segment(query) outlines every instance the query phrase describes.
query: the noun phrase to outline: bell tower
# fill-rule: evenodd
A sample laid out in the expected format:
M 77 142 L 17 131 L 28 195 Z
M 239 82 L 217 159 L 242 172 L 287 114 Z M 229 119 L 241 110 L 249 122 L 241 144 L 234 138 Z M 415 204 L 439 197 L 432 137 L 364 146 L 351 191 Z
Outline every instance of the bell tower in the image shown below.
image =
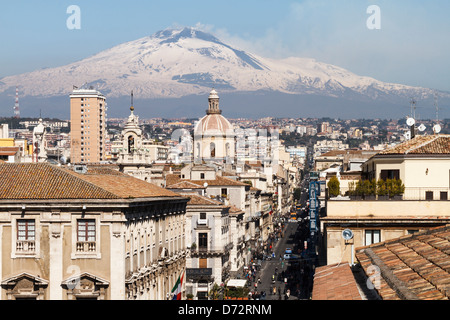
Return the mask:
M 208 100 L 209 104 L 208 110 L 206 111 L 207 115 L 214 114 L 221 114 L 222 112 L 219 108 L 219 97 L 216 90 L 214 88 L 210 93 Z

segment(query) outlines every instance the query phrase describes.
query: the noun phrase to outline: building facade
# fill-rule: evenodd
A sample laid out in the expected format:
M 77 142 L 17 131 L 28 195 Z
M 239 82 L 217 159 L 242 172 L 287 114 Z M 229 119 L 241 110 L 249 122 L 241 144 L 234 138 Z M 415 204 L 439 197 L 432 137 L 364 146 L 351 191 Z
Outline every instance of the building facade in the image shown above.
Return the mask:
M 117 159 L 117 163 L 121 172 L 128 174 L 134 177 L 145 181 L 157 183 L 159 179 L 155 179 L 155 174 L 156 168 L 152 165 L 157 161 L 166 161 L 168 157 L 169 148 L 161 144 L 157 144 L 152 141 L 144 139 L 144 136 L 142 130 L 139 125 L 139 117 L 134 114 L 134 108 L 132 105 L 130 108 L 131 113 L 121 134 L 121 141 L 116 141 L 113 153 L 118 155 Z
M 65 168 L 43 163 L 25 164 L 0 164 L 0 267 L 1 299 L 34 299 L 57 300 L 90 299 L 120 300 L 131 299 L 149 299 L 162 300 L 170 298 L 170 292 L 186 265 L 185 217 L 187 198 L 113 170 L 81 167 Z
M 106 126 L 106 99 L 104 95 L 96 90 L 91 89 L 74 89 L 70 97 L 70 117 L 71 121 L 70 125 L 71 129 L 70 133 L 71 137 L 71 150 L 70 155 L 71 163 L 97 163 L 106 160 L 106 139 L 107 135 Z
M 368 179 L 384 180 L 390 178 L 401 179 L 406 187 L 401 199 L 382 199 L 379 195 L 371 200 L 329 199 L 327 203 L 326 217 L 321 218 L 321 230 L 323 230 L 323 243 L 326 247 L 328 264 L 354 260 L 354 248 L 381 242 L 437 227 L 450 223 L 450 204 L 448 196 L 450 189 L 450 135 L 433 135 L 431 136 L 420 136 L 383 151 L 373 156 L 362 165 L 362 177 Z M 348 240 L 344 239 L 342 233 L 344 229 L 352 229 L 353 237 Z

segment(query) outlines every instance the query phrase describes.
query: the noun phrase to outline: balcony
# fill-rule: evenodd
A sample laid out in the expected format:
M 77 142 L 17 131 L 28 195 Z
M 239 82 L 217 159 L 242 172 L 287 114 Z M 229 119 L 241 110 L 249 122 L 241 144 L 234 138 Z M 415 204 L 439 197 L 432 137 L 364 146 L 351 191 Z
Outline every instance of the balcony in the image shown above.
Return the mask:
M 36 245 L 34 239 L 33 241 L 27 240 L 17 240 L 16 245 L 16 254 L 35 254 L 36 252 Z
M 210 249 L 207 247 L 199 247 L 195 249 L 191 249 L 191 253 L 193 257 L 202 256 L 220 256 L 229 253 L 229 252 L 233 247 L 233 243 L 229 243 L 227 244 L 221 248 Z
M 92 242 L 81 241 L 76 243 L 76 252 L 79 253 L 95 253 L 96 251 L 96 242 L 92 241 Z
M 372 195 L 374 196 L 351 196 L 348 200 L 364 201 L 365 200 L 373 201 L 376 200 L 383 201 L 390 200 L 388 201 L 403 200 L 426 201 L 445 201 L 450 200 L 449 196 L 450 194 L 450 188 L 428 187 L 406 187 L 404 193 L 400 196 L 388 196 L 390 195 L 382 196 L 378 195 L 378 196 Z M 342 188 L 340 190 L 341 194 L 345 194 L 348 189 Z M 345 200 L 345 198 L 341 198 L 341 200 Z

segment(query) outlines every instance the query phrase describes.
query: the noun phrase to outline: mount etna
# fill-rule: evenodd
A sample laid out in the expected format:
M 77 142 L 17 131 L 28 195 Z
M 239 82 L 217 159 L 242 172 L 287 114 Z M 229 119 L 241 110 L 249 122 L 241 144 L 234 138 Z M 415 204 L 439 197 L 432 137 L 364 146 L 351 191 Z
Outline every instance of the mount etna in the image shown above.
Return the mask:
M 212 87 L 218 91 L 221 99 L 221 108 L 227 117 L 259 118 L 264 116 L 281 117 L 389 118 L 400 118 L 410 114 L 409 103 L 412 98 L 425 107 L 421 112 L 422 117 L 434 117 L 435 111 L 433 107 L 434 96 L 438 94 L 440 103 L 450 104 L 450 93 L 437 91 L 432 89 L 382 82 L 372 78 L 358 75 L 339 67 L 319 62 L 313 59 L 295 57 L 283 59 L 270 59 L 237 49 L 223 42 L 211 34 L 192 28 L 187 27 L 180 29 L 166 29 L 147 37 L 121 44 L 82 60 L 60 67 L 43 69 L 0 79 L 0 116 L 12 116 L 15 90 L 19 86 L 21 115 L 26 116 L 38 116 L 40 109 L 43 116 L 69 118 L 69 95 L 74 87 L 87 86 L 98 90 L 106 96 L 108 105 L 108 117 L 125 117 L 129 114 L 130 94 L 133 90 L 135 110 L 142 118 L 153 117 L 177 118 L 182 117 L 198 117 L 203 115 L 207 106 L 207 96 Z

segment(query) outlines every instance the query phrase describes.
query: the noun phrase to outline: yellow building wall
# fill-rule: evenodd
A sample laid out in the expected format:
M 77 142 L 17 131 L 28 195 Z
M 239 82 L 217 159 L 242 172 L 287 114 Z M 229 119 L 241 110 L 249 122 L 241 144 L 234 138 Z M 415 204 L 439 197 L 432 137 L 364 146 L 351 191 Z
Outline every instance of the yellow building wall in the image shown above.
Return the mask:
M 12 138 L 2 138 L 4 139 L 0 139 L 0 147 L 13 147 L 15 146 L 14 139 Z

